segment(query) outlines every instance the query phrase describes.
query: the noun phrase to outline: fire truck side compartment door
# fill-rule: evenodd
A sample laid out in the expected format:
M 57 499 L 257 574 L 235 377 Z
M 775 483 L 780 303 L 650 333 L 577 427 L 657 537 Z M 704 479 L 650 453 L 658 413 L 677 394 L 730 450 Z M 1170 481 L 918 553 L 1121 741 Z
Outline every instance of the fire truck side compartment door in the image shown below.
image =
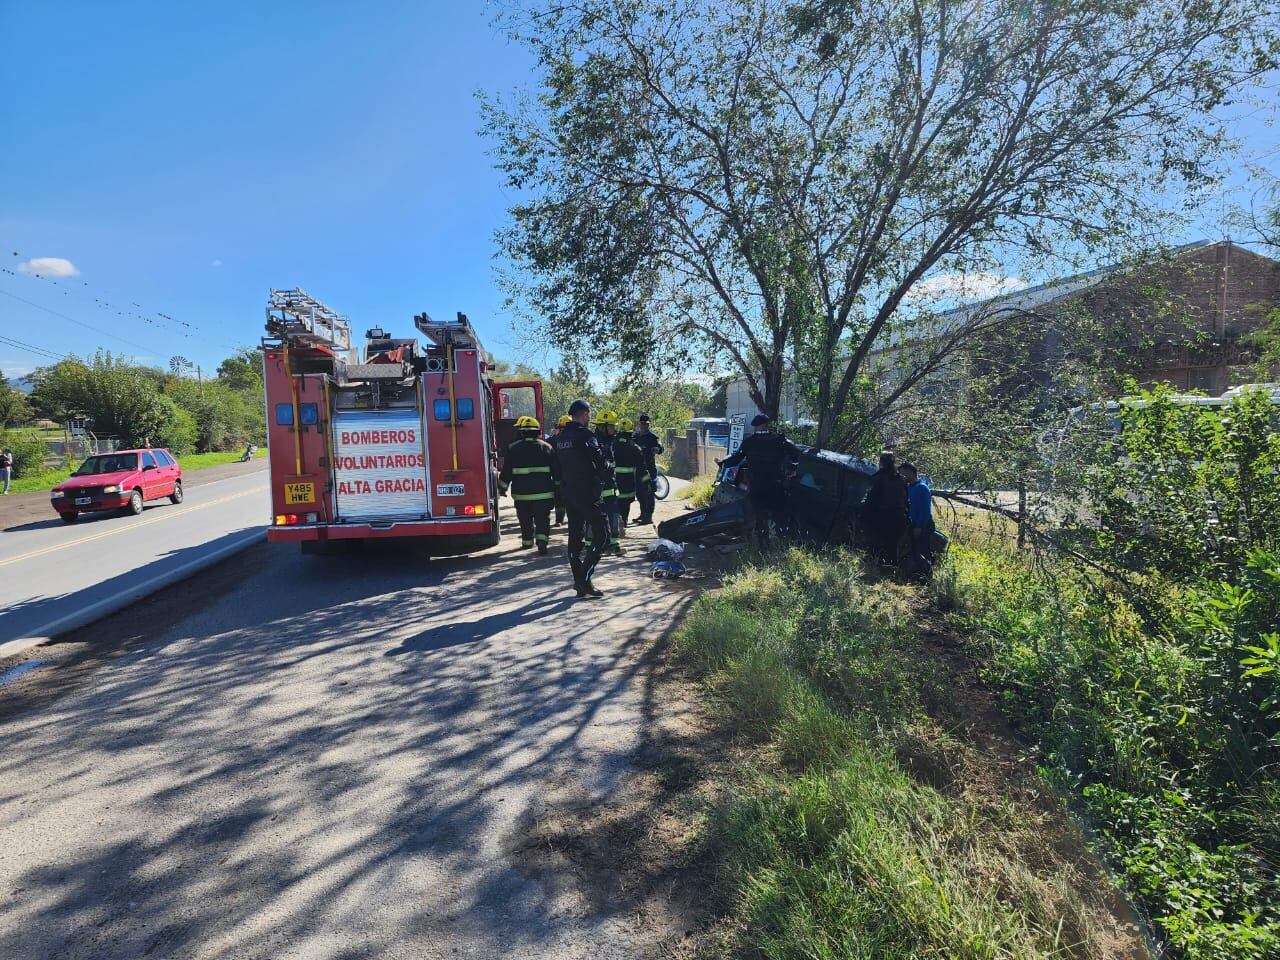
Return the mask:
M 353 410 L 335 411 L 333 419 L 333 442 L 336 509 L 339 521 L 354 521 L 427 518 L 428 514 L 428 469 L 424 461 L 420 419 L 416 408 L 386 410 Z

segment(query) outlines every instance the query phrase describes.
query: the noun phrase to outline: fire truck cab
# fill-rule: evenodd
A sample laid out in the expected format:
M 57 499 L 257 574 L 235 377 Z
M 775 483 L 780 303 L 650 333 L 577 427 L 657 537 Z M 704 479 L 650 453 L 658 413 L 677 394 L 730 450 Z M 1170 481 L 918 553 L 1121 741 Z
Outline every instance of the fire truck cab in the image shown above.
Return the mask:
M 301 290 L 272 290 L 267 310 L 267 335 L 262 342 L 272 509 L 268 540 L 301 542 L 305 551 L 326 543 L 393 537 L 417 538 L 433 555 L 472 553 L 500 542 L 497 476 L 518 415 L 542 417 L 541 383 L 537 381 L 494 382 L 485 353 L 465 315 L 440 323 L 421 313 L 413 321 L 426 340 L 393 337 L 379 327 L 368 330 L 362 354 L 351 343 L 350 322 Z

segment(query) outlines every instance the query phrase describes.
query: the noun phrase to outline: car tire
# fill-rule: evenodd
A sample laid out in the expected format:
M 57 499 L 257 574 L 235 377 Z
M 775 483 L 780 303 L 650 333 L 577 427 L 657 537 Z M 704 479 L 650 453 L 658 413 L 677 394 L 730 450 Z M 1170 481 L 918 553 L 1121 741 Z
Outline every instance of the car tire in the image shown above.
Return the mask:
M 123 510 L 130 515 L 140 515 L 143 511 L 144 503 L 141 490 L 135 489 L 132 493 L 128 503 Z
M 76 522 L 78 518 L 78 513 L 74 512 L 63 512 L 58 514 L 62 521 L 68 524 L 71 524 Z
M 175 484 L 174 490 L 170 497 L 171 502 L 176 505 L 182 503 L 184 498 L 182 483 L 178 480 Z

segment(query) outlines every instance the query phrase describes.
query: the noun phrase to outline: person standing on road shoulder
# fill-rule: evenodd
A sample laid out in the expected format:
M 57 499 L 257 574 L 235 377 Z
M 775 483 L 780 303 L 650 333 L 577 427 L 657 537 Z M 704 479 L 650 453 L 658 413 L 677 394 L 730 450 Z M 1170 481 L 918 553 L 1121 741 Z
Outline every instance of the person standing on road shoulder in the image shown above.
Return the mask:
M 793 473 L 800 456 L 800 449 L 781 435 L 773 432 L 770 427 L 771 417 L 760 412 L 752 421 L 754 432 L 744 440 L 736 453 L 718 462 L 723 466 L 733 467 L 743 463 L 749 472 L 749 498 L 753 509 L 756 535 L 760 548 L 765 550 L 769 543 L 769 527 L 771 519 L 779 533 L 785 533 L 787 510 L 784 479 Z
M 12 452 L 9 448 L 4 448 L 0 453 L 0 480 L 3 480 L 3 495 L 9 495 L 10 489 L 14 460 Z
M 934 523 L 932 515 L 931 488 L 926 479 L 919 476 L 917 468 L 911 462 L 903 462 L 898 470 L 906 484 L 914 573 L 920 579 L 928 579 L 932 573 L 932 545 L 934 530 Z
M 652 524 L 656 501 L 655 497 L 657 477 L 656 455 L 663 453 L 664 449 L 656 434 L 651 431 L 649 414 L 642 413 L 638 422 L 638 428 L 634 441 L 643 454 L 649 478 L 648 482 L 637 485 L 637 496 L 640 506 L 640 512 L 635 524 L 640 525 Z
M 862 506 L 862 520 L 866 535 L 868 548 L 875 559 L 884 564 L 896 564 L 900 545 L 908 526 L 906 482 L 897 470 L 895 454 L 884 450 L 879 456 L 879 469 L 871 478 L 868 492 Z
M 561 430 L 554 445 L 553 477 L 560 485 L 569 525 L 568 556 L 578 598 L 598 598 L 604 595 L 593 585 L 592 578 L 607 541 L 607 525 L 601 498 L 608 472 L 608 462 L 595 437 L 587 426 L 591 420 L 590 406 L 585 400 L 577 399 L 569 407 L 570 423 Z M 584 531 L 590 540 L 584 540 Z
M 632 439 L 632 422 L 624 418 L 618 423 L 618 433 L 614 443 L 615 470 L 618 498 L 618 511 L 619 515 L 618 536 L 625 537 L 631 506 L 634 502 L 639 489 L 648 487 L 650 479 L 644 454 Z
M 504 494 L 511 489 L 521 532 L 521 549 L 529 549 L 536 544 L 539 554 L 547 555 L 550 530 L 550 516 L 555 496 L 552 469 L 553 450 L 551 446 L 540 438 L 540 425 L 534 417 L 522 416 L 515 423 L 522 436 L 510 445 L 504 458 L 499 480 L 500 490 Z

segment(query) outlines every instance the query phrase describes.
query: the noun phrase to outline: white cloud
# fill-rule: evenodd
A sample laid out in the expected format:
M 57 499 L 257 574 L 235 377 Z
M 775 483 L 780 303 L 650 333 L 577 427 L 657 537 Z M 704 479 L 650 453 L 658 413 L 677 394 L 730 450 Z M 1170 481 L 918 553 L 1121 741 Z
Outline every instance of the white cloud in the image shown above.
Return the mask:
M 223 261 L 220 259 L 214 259 L 210 262 L 210 266 L 215 268 L 223 266 Z
M 935 302 L 945 300 L 980 300 L 1011 292 L 1026 286 L 1026 281 L 1021 278 L 1005 276 L 985 271 L 975 271 L 967 273 L 943 273 L 921 281 L 914 286 L 909 296 L 910 300 Z
M 69 277 L 78 275 L 80 272 L 70 260 L 64 258 L 54 257 L 35 257 L 17 266 L 18 272 L 30 275 L 38 275 L 44 277 Z

